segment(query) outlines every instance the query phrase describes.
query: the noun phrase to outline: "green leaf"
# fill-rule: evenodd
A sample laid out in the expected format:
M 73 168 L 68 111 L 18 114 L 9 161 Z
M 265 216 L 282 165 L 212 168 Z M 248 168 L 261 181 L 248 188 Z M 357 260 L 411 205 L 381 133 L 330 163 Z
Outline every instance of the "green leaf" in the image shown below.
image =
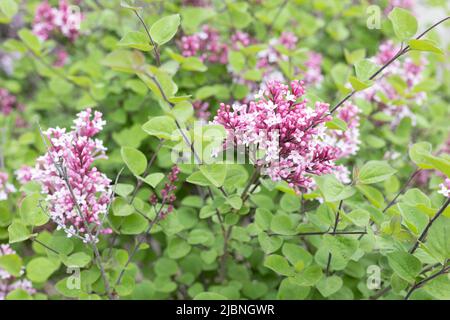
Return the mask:
M 443 263 L 450 258 L 450 218 L 441 217 L 436 221 L 434 222 L 429 231 L 425 245 L 426 251 L 431 253 L 437 260 Z
M 15 0 L 4 0 L 0 1 L 0 23 L 6 23 L 10 22 L 13 17 L 14 17 L 18 10 L 18 5 Z
M 339 118 L 335 117 L 330 121 L 326 122 L 326 127 L 330 129 L 339 130 L 343 131 L 347 130 L 347 123 L 341 119 Z
M 121 155 L 123 160 L 132 173 L 138 176 L 145 172 L 147 165 L 147 160 L 144 154 L 140 151 L 134 148 L 128 147 L 122 147 L 121 150 Z
M 443 274 L 428 282 L 422 289 L 431 295 L 436 299 L 441 300 L 450 300 L 450 279 L 448 275 L 449 274 Z
M 346 199 L 350 197 L 355 193 L 355 189 L 350 186 L 345 186 L 339 181 L 337 179 L 334 175 L 325 175 L 321 176 L 315 176 L 314 178 L 320 190 L 324 197 L 327 202 L 334 202 Z
M 431 169 L 432 167 L 428 162 L 426 156 L 430 155 L 431 153 L 432 147 L 430 143 L 426 142 L 418 142 L 420 143 L 413 144 L 409 149 L 409 155 L 411 159 L 419 168 L 426 169 Z
M 403 203 L 399 203 L 397 206 L 402 216 L 404 221 L 409 229 L 416 235 L 420 234 L 426 226 L 429 220 L 427 215 L 420 210 L 414 206 L 407 204 Z
M 41 194 L 34 193 L 25 197 L 22 201 L 20 205 L 20 215 L 23 221 L 26 225 L 33 226 L 39 226 L 43 225 L 48 222 L 49 218 L 47 214 L 40 208 L 39 203 L 41 199 Z
M 281 213 L 274 215 L 271 221 L 271 225 L 270 228 L 274 233 L 282 235 L 292 235 L 296 234 L 296 232 L 294 224 L 289 215 Z
M 187 182 L 198 185 L 203 186 L 208 186 L 212 185 L 209 179 L 206 178 L 201 171 L 197 171 L 193 173 L 186 179 Z
M 418 24 L 416 19 L 410 12 L 406 10 L 401 8 L 396 7 L 389 13 L 388 17 L 392 24 L 395 33 L 399 40 L 406 40 L 412 38 L 416 33 L 418 28 Z
M 398 276 L 410 283 L 414 282 L 416 277 L 420 273 L 422 266 L 422 262 L 414 256 L 406 252 L 400 251 L 389 253 L 387 256 L 389 265 Z
M 328 297 L 333 294 L 337 292 L 342 286 L 343 285 L 343 281 L 340 277 L 336 276 L 332 276 L 330 277 L 322 278 L 317 284 L 316 286 L 319 291 L 324 297 Z
M 285 194 L 281 197 L 280 203 L 280 207 L 284 210 L 288 212 L 294 212 L 299 210 L 301 206 L 300 199 L 297 195 Z
M 204 177 L 209 180 L 212 184 L 213 185 L 217 187 L 221 187 L 224 183 L 226 177 L 227 169 L 227 165 L 225 164 L 211 164 L 207 165 L 200 165 L 200 170 Z
M 293 278 L 286 278 L 281 281 L 276 298 L 278 299 L 285 300 L 301 300 L 305 299 L 308 295 L 310 291 L 310 288 L 305 286 L 301 286 L 296 283 L 296 282 L 291 279 Z
M 281 275 L 288 276 L 293 276 L 294 274 L 293 268 L 289 266 L 289 264 L 287 260 L 283 257 L 279 255 L 271 255 L 266 257 L 264 261 L 264 266 L 268 268 Z
M 54 272 L 58 269 L 59 265 L 49 259 L 42 257 L 38 257 L 33 259 L 27 264 L 26 269 L 27 278 L 34 282 L 41 283 L 45 282 Z
M 190 252 L 191 248 L 191 247 L 187 242 L 182 239 L 178 238 L 172 238 L 169 242 L 167 249 L 167 251 L 169 258 L 174 259 L 179 259 L 185 256 Z
M 149 43 L 149 39 L 148 39 L 146 34 L 142 32 L 136 31 L 130 31 L 123 37 L 122 38 L 117 45 L 119 47 L 128 48 L 132 48 L 137 49 L 143 51 L 148 51 L 152 50 L 152 46 Z
M 299 262 L 303 262 L 303 266 L 307 266 L 311 263 L 313 259 L 311 254 L 306 250 L 299 245 L 297 244 L 289 243 L 285 243 L 282 248 L 282 252 L 283 254 L 293 266 L 296 266 Z
M 436 45 L 433 41 L 426 39 L 422 39 L 416 40 L 418 39 L 408 40 L 408 45 L 414 50 L 430 52 L 436 53 L 442 55 L 445 53 L 438 47 Z
M 159 173 L 153 173 L 148 175 L 143 179 L 141 180 L 148 184 L 154 188 L 163 180 L 164 176 L 164 174 L 157 172 Z
M 264 208 L 257 208 L 255 214 L 255 222 L 259 228 L 260 227 L 262 230 L 266 230 L 269 229 L 273 215 L 272 214 L 270 211 Z
M 365 59 L 360 61 L 355 64 L 355 70 L 358 81 L 359 80 L 363 82 L 367 81 L 373 74 L 377 71 L 378 67 L 376 64 L 369 60 Z
M 241 196 L 237 195 L 233 195 L 227 198 L 227 203 L 231 205 L 235 210 L 239 210 L 242 206 L 243 204 L 243 200 L 242 202 Z
M 323 244 L 328 251 L 335 257 L 343 261 L 349 261 L 358 248 L 359 244 L 357 239 L 341 236 L 325 235 L 323 240 Z
M 228 298 L 220 294 L 212 292 L 203 292 L 199 293 L 192 299 L 197 300 L 228 300 Z
M 312 286 L 317 284 L 322 277 L 323 273 L 321 268 L 317 265 L 311 265 L 300 272 L 300 273 L 296 274 L 293 280 L 298 284 L 304 286 Z
M 258 235 L 258 241 L 263 251 L 267 254 L 273 253 L 274 252 L 278 250 L 281 246 L 283 242 L 283 241 L 280 237 L 274 236 L 270 236 L 263 232 Z
M 31 236 L 31 234 L 27 227 L 21 222 L 19 221 L 13 221 L 13 222 L 8 228 L 9 239 L 9 243 L 21 242 L 22 241 L 29 239 Z
M 175 121 L 171 118 L 167 116 L 158 116 L 152 118 L 142 126 L 142 129 L 150 135 L 155 136 L 161 139 L 165 139 L 170 140 L 176 135 L 177 137 L 177 127 Z
M 33 33 L 28 29 L 20 29 L 18 33 L 19 38 L 23 41 L 28 48 L 29 49 L 35 54 L 39 56 L 40 56 L 41 52 L 41 43 L 36 35 Z
M 396 170 L 391 167 L 386 161 L 382 161 L 372 160 L 363 165 L 359 172 L 358 181 L 363 184 L 371 184 L 383 181 L 390 177 L 392 175 L 396 173 Z
M 370 80 L 364 81 L 362 81 L 357 78 L 353 76 L 351 76 L 350 75 L 349 80 L 352 86 L 355 91 L 360 91 L 365 89 L 369 87 L 373 84 L 373 81 L 368 81 Z
M 345 218 L 355 225 L 360 227 L 364 227 L 368 225 L 370 217 L 370 213 L 367 211 L 363 209 L 356 209 L 345 215 Z
M 180 14 L 175 14 L 173 15 L 167 16 L 160 19 L 153 24 L 150 29 L 150 34 L 154 42 L 155 42 L 159 45 L 163 45 L 172 39 L 177 32 L 178 28 L 180 24 Z
M 102 60 L 102 64 L 120 72 L 131 73 L 133 74 L 137 72 L 140 72 L 142 68 L 145 63 L 145 58 L 141 52 L 134 50 L 132 51 L 120 49 L 114 51 L 109 54 Z
M 63 258 L 63 262 L 66 266 L 71 267 L 78 267 L 82 268 L 86 266 L 91 260 L 90 256 L 83 252 L 77 252 L 64 259 Z
M 128 216 L 134 213 L 136 211 L 135 210 L 132 205 L 128 204 L 128 202 L 124 199 L 120 197 L 118 197 L 114 199 L 112 206 L 112 210 L 114 215 L 117 216 Z
M 0 270 L 4 270 L 5 271 L 13 276 L 18 277 L 21 275 L 22 267 L 22 259 L 16 254 L 8 254 L 0 256 Z

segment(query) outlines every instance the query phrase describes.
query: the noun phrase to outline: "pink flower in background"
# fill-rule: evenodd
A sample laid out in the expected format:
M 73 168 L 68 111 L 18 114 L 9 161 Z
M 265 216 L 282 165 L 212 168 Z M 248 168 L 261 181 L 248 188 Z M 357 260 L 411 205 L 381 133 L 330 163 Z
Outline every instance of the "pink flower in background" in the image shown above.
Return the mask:
M 396 7 L 399 7 L 404 9 L 411 10 L 414 8 L 414 0 L 389 0 L 388 5 L 385 10 L 385 13 L 388 14 Z
M 202 31 L 191 35 L 183 36 L 181 39 L 180 47 L 182 51 L 182 55 L 186 57 L 197 56 L 204 62 L 226 64 L 228 61 L 228 49 L 227 45 L 221 42 L 219 33 L 214 29 L 207 25 L 202 27 Z
M 49 39 L 51 34 L 56 28 L 55 20 L 57 12 L 57 9 L 51 7 L 47 0 L 45 0 L 39 4 L 36 11 L 33 23 L 33 31 L 40 39 L 45 40 Z
M 34 169 L 33 168 L 29 166 L 23 165 L 21 168 L 15 171 L 16 178 L 19 182 L 21 185 L 26 184 L 26 183 L 31 181 L 32 179 Z
M 415 117 L 410 107 L 411 104 L 422 104 L 426 97 L 425 91 L 414 91 L 414 86 L 423 80 L 423 71 L 428 61 L 423 58 L 418 62 L 414 61 L 409 56 L 402 61 L 396 60 L 390 66 L 385 69 L 385 73 L 383 77 L 377 81 L 369 88 L 356 95 L 368 100 L 376 104 L 379 110 L 392 117 L 391 127 L 396 127 L 404 117 L 410 117 L 414 126 L 415 124 Z M 375 56 L 374 60 L 378 65 L 382 65 L 389 61 L 397 53 L 400 48 L 396 47 L 390 40 L 381 44 L 379 49 L 379 53 Z M 389 80 L 389 76 L 396 76 L 403 80 L 406 86 L 405 92 L 401 94 Z
M 228 132 L 226 147 L 247 147 L 251 150 L 259 147 L 264 153 L 263 157 L 254 156 L 254 162 L 263 167 L 263 173 L 268 175 L 274 181 L 284 180 L 298 192 L 313 187 L 312 175 L 330 174 L 335 166 L 334 162 L 338 150 L 324 141 L 325 126 L 323 124 L 331 118 L 327 116 L 328 104 L 317 101 L 314 108 L 308 107 L 306 99 L 301 99 L 305 92 L 303 82 L 296 80 L 291 82 L 289 86 L 277 81 L 269 82 L 266 87 L 256 96 L 256 100 L 244 105 L 229 105 L 221 104 L 216 117 L 214 119 L 214 123 L 223 125 Z
M 209 118 L 211 114 L 208 110 L 209 110 L 209 103 L 198 100 L 197 100 L 193 102 L 193 106 L 196 117 L 201 120 L 207 121 Z
M 305 63 L 305 69 L 306 69 L 303 73 L 304 78 L 303 79 L 307 85 L 313 85 L 318 86 L 322 83 L 323 79 L 323 76 L 321 71 L 322 59 L 322 55 L 319 53 L 314 52 L 310 52 L 308 55 L 308 59 Z
M 347 102 L 342 107 L 338 109 L 336 117 L 344 121 L 347 125 L 347 130 L 331 130 L 327 131 L 327 142 L 331 145 L 336 146 L 338 150 L 336 155 L 338 159 L 345 158 L 351 155 L 355 155 L 359 148 L 360 141 L 359 136 L 360 136 L 359 127 L 359 108 L 351 103 Z
M 238 30 L 238 31 L 231 35 L 231 45 L 234 50 L 238 50 L 242 47 L 247 47 L 252 44 L 255 43 L 255 39 L 252 38 L 249 33 L 243 32 Z
M 211 3 L 210 2 L 209 0 L 182 0 L 182 5 L 184 6 L 188 6 L 203 7 L 207 6 Z
M 8 115 L 14 110 L 23 111 L 24 109 L 24 105 L 19 103 L 14 95 L 11 94 L 7 89 L 1 88 L 0 89 L 0 112 L 4 115 Z
M 1 172 L 0 170 L 0 200 L 5 200 L 8 198 L 8 194 L 11 193 L 16 192 L 16 188 L 12 184 L 8 182 L 9 175 L 5 172 Z
M 281 34 L 279 38 L 270 39 L 268 48 L 259 52 L 258 57 L 257 68 L 266 68 L 275 63 L 281 60 L 286 61 L 288 57 L 279 52 L 276 48 L 276 46 L 281 45 L 287 49 L 292 50 L 296 48 L 298 38 L 293 34 L 285 31 Z
M 450 179 L 448 178 L 446 178 L 443 183 L 442 182 L 439 186 L 440 190 L 437 192 L 441 194 L 445 197 L 450 197 Z
M 65 50 L 61 48 L 57 50 L 55 56 L 56 54 L 56 60 L 54 61 L 53 66 L 58 67 L 62 67 L 66 64 L 69 57 L 69 55 L 66 50 Z
M 50 145 L 46 154 L 38 159 L 32 179 L 41 183 L 43 193 L 47 195 L 46 199 L 49 206 L 48 210 L 53 221 L 70 236 L 80 236 L 87 242 L 91 241 L 87 228 L 91 229 L 92 233 L 99 231 L 103 233 L 109 233 L 110 229 L 104 229 L 102 223 L 107 211 L 111 198 L 110 180 L 93 165 L 94 160 L 106 158 L 105 150 L 102 141 L 93 137 L 102 130 L 105 123 L 100 112 L 94 112 L 90 109 L 86 109 L 78 114 L 71 131 L 57 127 L 48 129 L 44 134 L 50 140 Z M 89 224 L 85 225 L 84 220 Z
M 177 188 L 175 184 L 178 179 L 178 175 L 180 170 L 176 165 L 172 167 L 171 171 L 168 176 L 168 181 L 160 192 L 161 200 L 164 205 L 168 205 L 160 213 L 162 218 L 163 218 L 173 211 L 173 204 L 176 199 L 175 192 Z M 151 194 L 149 201 L 153 206 L 156 206 L 158 202 L 158 198 L 156 194 Z
M 17 289 L 21 289 L 25 291 L 31 295 L 37 292 L 32 286 L 31 282 L 27 280 L 17 280 L 14 276 L 10 274 L 5 270 L 0 267 L 0 300 L 4 300 L 9 293 Z M 17 254 L 8 244 L 0 244 L 0 257 L 10 255 Z
M 49 39 L 55 31 L 59 31 L 63 35 L 73 42 L 79 35 L 80 26 L 82 18 L 81 14 L 78 10 L 79 7 L 73 7 L 65 0 L 60 0 L 58 8 L 51 7 L 47 0 L 45 0 L 38 5 L 33 22 L 33 31 L 40 39 L 45 40 Z

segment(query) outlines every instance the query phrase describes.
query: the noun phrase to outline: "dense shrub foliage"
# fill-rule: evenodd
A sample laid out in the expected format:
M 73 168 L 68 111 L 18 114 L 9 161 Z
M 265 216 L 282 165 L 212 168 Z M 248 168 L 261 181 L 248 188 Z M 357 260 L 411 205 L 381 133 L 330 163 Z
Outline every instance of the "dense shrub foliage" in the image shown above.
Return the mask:
M 449 125 L 450 79 L 448 55 L 449 9 L 447 1 L 255 0 L 246 1 L 56 0 L 0 0 L 0 299 L 450 299 L 450 146 Z M 439 13 L 436 17 L 422 16 L 433 7 Z

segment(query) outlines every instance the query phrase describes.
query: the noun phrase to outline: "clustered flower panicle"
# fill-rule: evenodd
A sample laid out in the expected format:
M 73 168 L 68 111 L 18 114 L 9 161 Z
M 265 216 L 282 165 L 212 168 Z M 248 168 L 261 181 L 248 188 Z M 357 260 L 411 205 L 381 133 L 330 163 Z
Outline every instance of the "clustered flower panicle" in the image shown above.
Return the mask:
M 23 185 L 31 181 L 33 176 L 34 168 L 31 167 L 26 165 L 24 165 L 15 171 L 16 180 L 22 185 Z
M 302 81 L 295 80 L 291 82 L 289 86 L 277 81 L 271 81 L 260 91 L 255 100 L 243 105 L 234 104 L 233 106 L 221 104 L 216 117 L 214 119 L 214 123 L 223 125 L 228 132 L 227 146 L 236 146 L 255 147 L 265 151 L 264 156 L 256 160 L 257 164 L 263 167 L 263 173 L 267 174 L 274 181 L 284 180 L 297 191 L 309 189 L 314 186 L 312 176 L 332 173 L 335 166 L 334 161 L 338 152 L 337 148 L 326 143 L 326 130 L 324 123 L 332 119 L 328 114 L 328 104 L 317 101 L 314 108 L 307 106 L 308 101 L 303 98 L 305 91 Z
M 80 29 L 80 23 L 83 16 L 78 12 L 74 12 L 69 3 L 65 0 L 60 0 L 58 9 L 53 7 L 45 0 L 38 5 L 33 22 L 33 31 L 40 39 L 45 40 L 49 39 L 54 31 L 58 31 L 71 41 L 75 41 L 78 38 Z
M 186 57 L 198 56 L 201 61 L 206 62 L 225 64 L 228 62 L 228 49 L 227 45 L 221 42 L 219 32 L 208 25 L 204 25 L 201 32 L 196 33 L 192 35 L 187 35 L 182 37 L 180 46 L 182 51 L 182 55 Z
M 421 104 L 426 98 L 426 93 L 423 91 L 412 91 L 414 86 L 423 80 L 423 71 L 427 63 L 426 59 L 422 58 L 418 63 L 411 58 L 407 57 L 402 61 L 397 60 L 391 63 L 385 70 L 385 76 L 378 80 L 369 88 L 359 93 L 358 96 L 362 97 L 376 104 L 379 110 L 389 115 L 393 118 L 392 122 L 392 126 L 397 126 L 403 118 L 407 117 L 411 118 L 413 125 L 415 124 L 415 117 L 410 108 L 410 104 Z M 379 46 L 379 53 L 375 56 L 374 61 L 379 65 L 384 65 L 397 54 L 400 48 L 396 47 L 392 41 L 386 41 Z M 389 80 L 389 76 L 399 76 L 406 83 L 406 88 L 404 93 L 400 93 L 393 84 Z
M 32 287 L 32 283 L 27 280 L 18 280 L 12 275 L 8 272 L 0 267 L 0 300 L 4 300 L 9 293 L 17 289 L 25 290 L 30 295 L 36 293 L 36 290 Z M 0 257 L 3 256 L 17 254 L 8 244 L 0 244 Z
M 52 220 L 70 236 L 78 235 L 86 241 L 91 241 L 88 228 L 93 232 L 110 233 L 111 229 L 102 227 L 103 218 L 107 213 L 111 195 L 110 180 L 92 164 L 97 159 L 106 158 L 105 149 L 101 140 L 92 138 L 102 130 L 105 123 L 100 112 L 94 112 L 90 109 L 86 109 L 78 114 L 71 131 L 67 131 L 58 127 L 49 129 L 44 133 L 50 142 L 47 153 L 38 159 L 32 178 L 41 184 L 43 193 L 47 195 L 46 199 L 49 204 L 49 210 Z M 84 224 L 84 219 L 88 225 Z
M 18 102 L 16 97 L 12 94 L 6 89 L 4 88 L 0 88 L 0 112 L 4 115 L 8 115 L 14 110 L 20 111 L 21 113 L 25 109 L 24 105 Z
M 178 174 L 181 172 L 178 166 L 174 165 L 171 170 L 167 177 L 169 181 L 165 183 L 164 188 L 160 191 L 160 195 L 162 203 L 167 206 L 161 210 L 160 214 L 162 219 L 174 210 L 173 204 L 176 199 L 175 192 L 177 188 L 175 184 L 178 179 Z M 158 202 L 158 197 L 155 193 L 150 196 L 149 201 L 153 206 L 156 206 Z

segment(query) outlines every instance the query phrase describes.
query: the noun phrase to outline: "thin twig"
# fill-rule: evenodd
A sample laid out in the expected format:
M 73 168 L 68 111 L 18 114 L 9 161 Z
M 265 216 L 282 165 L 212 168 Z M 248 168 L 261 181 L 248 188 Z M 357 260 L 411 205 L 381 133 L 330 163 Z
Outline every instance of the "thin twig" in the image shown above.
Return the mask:
M 333 228 L 333 233 L 336 233 L 340 217 L 340 212 L 342 208 L 343 202 L 343 200 L 342 199 L 339 203 L 338 210 L 335 216 L 335 220 Z M 331 264 L 332 256 L 331 251 L 328 256 L 328 259 L 326 269 L 326 274 L 328 277 L 329 273 Z
M 431 220 L 430 218 L 430 220 L 421 234 L 413 246 L 410 251 L 411 254 L 413 254 L 419 246 L 419 244 L 424 242 L 428 232 L 432 225 L 442 214 L 450 203 L 450 198 L 447 198 L 443 205 L 442 206 L 437 212 Z

